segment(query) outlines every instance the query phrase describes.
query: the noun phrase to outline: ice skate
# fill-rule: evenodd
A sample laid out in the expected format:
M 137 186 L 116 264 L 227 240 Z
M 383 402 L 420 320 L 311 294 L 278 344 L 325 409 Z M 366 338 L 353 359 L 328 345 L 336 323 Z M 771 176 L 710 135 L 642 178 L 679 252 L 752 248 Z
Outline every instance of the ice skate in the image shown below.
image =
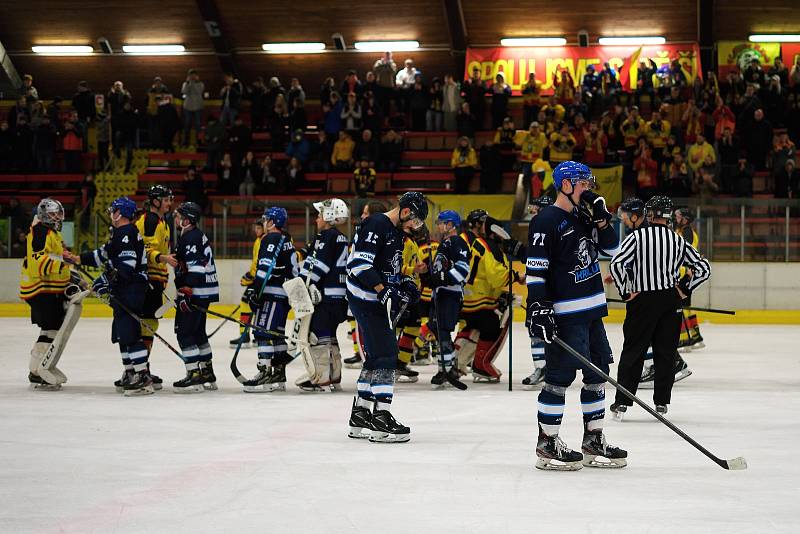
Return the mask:
M 492 375 L 486 372 L 481 369 L 477 369 L 473 364 L 472 370 L 473 378 L 473 383 L 499 383 L 501 377 Z
M 582 463 L 583 455 L 579 452 L 569 449 L 559 436 L 549 436 L 540 431 L 536 451 L 538 459 L 535 468 L 545 470 L 575 471 L 579 470 L 583 467 Z
M 154 389 L 152 379 L 150 375 L 147 371 L 143 371 L 134 373 L 129 382 L 124 387 L 124 396 L 128 397 L 149 395 L 154 393 Z
M 187 376 L 184 378 L 173 383 L 174 392 L 179 394 L 198 393 L 204 391 L 203 384 L 203 378 L 199 368 L 187 372 Z
M 306 392 L 326 392 L 330 390 L 328 388 L 317 384 L 313 384 L 310 380 L 306 380 L 297 385 L 300 390 Z M 331 390 L 333 389 L 331 386 Z
M 693 372 L 689 369 L 688 364 L 681 358 L 679 356 L 676 362 L 675 375 L 674 382 L 678 382 L 690 376 Z
M 362 357 L 358 353 L 353 356 L 349 358 L 343 360 L 345 368 L 356 369 L 360 369 L 362 366 Z
M 127 369 L 123 371 L 121 378 L 116 380 L 114 383 L 115 388 L 117 393 L 123 393 L 125 385 L 129 383 L 134 373 L 132 370 L 127 370 Z
M 375 410 L 372 416 L 372 431 L 369 437 L 369 441 L 375 443 L 401 443 L 408 442 L 411 436 L 409 427 L 404 426 L 395 420 L 390 411 L 386 410 Z
M 451 386 L 450 379 L 460 381 L 460 377 L 458 371 L 454 367 L 446 371 L 440 369 L 431 379 L 431 384 L 434 390 L 444 389 Z
M 236 348 L 239 344 L 241 339 L 241 348 L 244 349 L 249 348 L 252 346 L 250 337 L 248 333 L 230 340 L 229 345 L 230 348 Z
M 416 383 L 419 379 L 419 372 L 412 370 L 408 368 L 408 364 L 404 362 L 398 362 L 396 372 L 396 378 L 397 382 L 410 383 Z
M 216 384 L 216 377 L 213 368 L 212 363 L 209 361 L 204 364 L 201 368 L 201 377 L 203 380 L 203 387 L 205 390 L 216 391 L 218 388 Z
M 357 405 L 355 398 L 353 401 L 349 423 L 349 430 L 348 437 L 356 439 L 360 439 L 369 438 L 372 430 L 372 414 L 368 408 Z
M 601 429 L 584 433 L 582 448 L 583 458 L 582 464 L 587 467 L 612 468 L 619 468 L 627 466 L 627 451 L 607 444 L 605 437 Z
M 623 421 L 625 414 L 627 410 L 627 406 L 623 404 L 618 403 L 614 402 L 609 408 L 609 410 L 612 414 L 615 421 Z
M 37 390 L 50 391 L 56 391 L 61 389 L 61 384 L 52 384 L 47 382 L 37 375 L 29 372 L 28 378 L 32 388 Z
M 655 367 L 652 363 L 651 365 L 645 365 L 643 368 L 642 374 L 640 378 L 639 389 L 653 389 L 654 387 Z
M 667 405 L 656 405 L 656 412 L 662 415 L 666 415 L 668 411 L 668 409 Z
M 151 379 L 153 384 L 153 388 L 156 392 L 163 389 L 163 379 L 157 375 L 152 374 L 150 371 L 150 366 L 148 362 L 147 368 L 147 372 Z
M 528 390 L 533 390 L 538 388 L 536 387 L 540 387 L 544 380 L 545 372 L 545 367 L 535 368 L 534 372 L 530 375 L 522 380 L 523 389 Z
M 286 380 L 284 367 L 259 367 L 259 373 L 251 380 L 246 381 L 243 385 L 243 391 L 250 393 L 264 393 L 276 391 L 285 391 L 285 384 Z

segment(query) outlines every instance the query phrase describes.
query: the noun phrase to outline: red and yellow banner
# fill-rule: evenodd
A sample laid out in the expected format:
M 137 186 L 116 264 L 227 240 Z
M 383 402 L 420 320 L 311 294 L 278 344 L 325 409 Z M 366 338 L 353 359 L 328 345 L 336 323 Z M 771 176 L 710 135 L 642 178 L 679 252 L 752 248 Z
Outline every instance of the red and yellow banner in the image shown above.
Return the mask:
M 781 43 L 756 43 L 744 41 L 721 41 L 717 43 L 718 57 L 718 74 L 720 79 L 724 78 L 732 70 L 737 70 L 744 71 L 751 61 L 755 59 L 767 70 L 773 63 L 775 58 L 779 56 L 781 52 Z
M 617 71 L 619 79 L 625 90 L 635 89 L 639 59 L 652 59 L 658 67 L 668 65 L 673 59 L 678 59 L 686 76 L 690 83 L 697 77 L 702 77 L 698 44 L 694 43 L 688 44 L 670 44 L 654 46 L 592 46 L 583 48 L 574 46 L 518 48 L 514 47 L 468 48 L 465 66 L 465 78 L 470 77 L 474 67 L 480 68 L 483 80 L 493 80 L 498 72 L 503 72 L 515 95 L 519 95 L 527 80 L 530 72 L 534 72 L 538 81 L 542 82 L 542 94 L 553 94 L 553 77 L 558 70 L 565 69 L 569 71 L 576 85 L 580 84 L 587 66 L 594 65 L 599 73 L 606 61 Z
M 784 63 L 791 72 L 791 70 L 793 65 L 797 63 L 798 59 L 800 59 L 800 43 L 782 43 L 781 50 L 782 58 Z

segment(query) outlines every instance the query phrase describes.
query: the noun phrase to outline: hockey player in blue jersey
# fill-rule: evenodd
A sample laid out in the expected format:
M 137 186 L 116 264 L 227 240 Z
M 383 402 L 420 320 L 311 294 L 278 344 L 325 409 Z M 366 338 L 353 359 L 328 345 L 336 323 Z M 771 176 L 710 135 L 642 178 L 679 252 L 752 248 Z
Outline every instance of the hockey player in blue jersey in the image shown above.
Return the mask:
M 175 224 L 179 236 L 175 248 L 175 255 L 178 265 L 175 269 L 175 285 L 177 289 L 175 327 L 175 331 L 182 354 L 187 373 L 186 377 L 173 383 L 174 391 L 178 393 L 202 392 L 204 389 L 217 390 L 216 379 L 212 365 L 212 353 L 206 332 L 206 311 L 211 303 L 219 301 L 219 290 L 218 277 L 211 246 L 207 237 L 197 226 L 202 214 L 202 209 L 198 204 L 191 202 L 183 202 L 176 211 Z
M 440 235 L 440 243 L 432 262 L 431 273 L 431 284 L 433 291 L 430 317 L 434 324 L 432 330 L 438 342 L 440 354 L 439 370 L 430 382 L 436 390 L 448 384 L 459 383 L 459 374 L 455 364 L 455 349 L 452 338 L 452 333 L 458 321 L 463 301 L 463 289 L 469 275 L 470 250 L 468 244 L 459 234 L 461 223 L 461 216 L 453 210 L 445 210 L 438 215 L 436 222 Z
M 357 383 L 357 395 L 353 402 L 349 424 L 349 436 L 353 438 L 369 438 L 371 442 L 407 442 L 410 438 L 410 429 L 396 421 L 390 412 L 398 353 L 398 347 L 393 324 L 404 307 L 415 305 L 419 298 L 419 291 L 412 278 L 402 278 L 403 232 L 409 233 L 423 225 L 428 212 L 427 201 L 420 192 L 408 192 L 401 197 L 398 206 L 388 212 L 372 214 L 363 221 L 355 235 L 347 264 L 347 300 L 363 337 L 365 361 Z
M 111 295 L 110 304 L 113 310 L 112 343 L 118 343 L 125 371 L 120 382 L 121 388 L 126 396 L 148 395 L 154 392 L 153 382 L 148 370 L 148 351 L 142 339 L 140 322 L 129 312 L 140 315 L 144 306 L 147 283 L 147 263 L 143 239 L 133 221 L 136 211 L 136 202 L 126 197 L 120 197 L 112 202 L 108 210 L 112 226 L 111 238 L 108 242 L 96 250 L 82 253 L 79 259 L 80 264 L 103 268 L 103 273 L 93 282 L 93 292 L 100 297 Z
M 318 212 L 316 223 L 319 232 L 308 247 L 309 253 L 300 269 L 300 277 L 307 282 L 308 293 L 314 308 L 306 338 L 299 341 L 310 343 L 304 357 L 307 373 L 299 378 L 296 383 L 300 389 L 307 391 L 317 391 L 328 385 L 335 389 L 340 387 L 342 362 L 336 332 L 338 325 L 346 320 L 348 307 L 346 297 L 346 269 L 349 240 L 336 226 L 347 223 L 351 211 L 342 199 L 334 198 L 312 204 Z
M 526 322 L 530 336 L 544 341 L 546 362 L 545 381 L 538 398 L 539 435 L 536 452 L 538 458 L 536 467 L 540 469 L 577 470 L 583 466 L 598 467 L 622 467 L 626 465 L 627 452 L 607 444 L 603 432 L 605 409 L 605 380 L 553 342 L 554 334 L 589 359 L 607 374 L 612 357 L 602 319 L 608 313 L 598 259 L 598 250 L 611 251 L 618 245 L 618 235 L 609 222 L 612 216 L 606 208 L 604 199 L 592 191 L 595 181 L 590 169 L 581 163 L 567 161 L 557 165 L 553 175 L 557 196 L 553 205 L 543 208 L 529 224 L 528 256 L 526 264 L 528 293 Z M 565 403 L 566 390 L 574 380 L 578 369 L 582 371 L 583 384 L 580 395 L 584 426 L 582 453 L 569 449 L 559 436 Z
M 256 274 L 254 282 L 248 289 L 248 300 L 253 304 L 254 314 L 251 323 L 260 329 L 253 332 L 258 348 L 258 373 L 254 378 L 243 383 L 244 392 L 256 393 L 285 390 L 285 367 L 291 360 L 287 352 L 288 347 L 284 333 L 289 307 L 286 291 L 282 287 L 283 282 L 294 277 L 297 267 L 297 258 L 291 238 L 284 230 L 288 219 L 287 211 L 280 207 L 268 207 L 264 213 L 266 235 L 262 237 Z M 277 333 L 268 335 L 265 330 Z

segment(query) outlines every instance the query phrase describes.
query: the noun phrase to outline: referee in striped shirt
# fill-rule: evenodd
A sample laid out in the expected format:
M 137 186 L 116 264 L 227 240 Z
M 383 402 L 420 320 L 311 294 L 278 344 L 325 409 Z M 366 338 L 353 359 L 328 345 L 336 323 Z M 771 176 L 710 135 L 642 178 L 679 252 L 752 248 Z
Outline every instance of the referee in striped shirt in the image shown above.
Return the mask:
M 660 413 L 666 413 L 674 380 L 674 361 L 679 339 L 683 299 L 689 296 L 693 290 L 710 277 L 710 267 L 708 261 L 669 226 L 672 210 L 671 198 L 656 195 L 645 204 L 645 211 L 648 224 L 636 228 L 621 244 L 619 253 L 611 260 L 610 269 L 615 284 L 626 305 L 626 316 L 623 327 L 624 343 L 618 366 L 618 382 L 635 395 L 640 378 L 647 349 L 652 345 L 655 369 L 653 402 Z M 610 408 L 619 421 L 632 401 L 617 391 L 615 401 Z M 681 266 L 687 266 L 687 274 L 680 278 L 679 271 Z

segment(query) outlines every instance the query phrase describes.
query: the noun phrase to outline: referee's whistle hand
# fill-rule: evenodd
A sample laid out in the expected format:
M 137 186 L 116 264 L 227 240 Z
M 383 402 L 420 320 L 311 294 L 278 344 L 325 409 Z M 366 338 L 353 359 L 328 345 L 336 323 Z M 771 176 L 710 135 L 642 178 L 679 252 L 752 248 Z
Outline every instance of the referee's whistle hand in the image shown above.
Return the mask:
M 639 294 L 639 292 L 632 292 L 626 300 L 627 302 L 631 301 L 636 298 Z

